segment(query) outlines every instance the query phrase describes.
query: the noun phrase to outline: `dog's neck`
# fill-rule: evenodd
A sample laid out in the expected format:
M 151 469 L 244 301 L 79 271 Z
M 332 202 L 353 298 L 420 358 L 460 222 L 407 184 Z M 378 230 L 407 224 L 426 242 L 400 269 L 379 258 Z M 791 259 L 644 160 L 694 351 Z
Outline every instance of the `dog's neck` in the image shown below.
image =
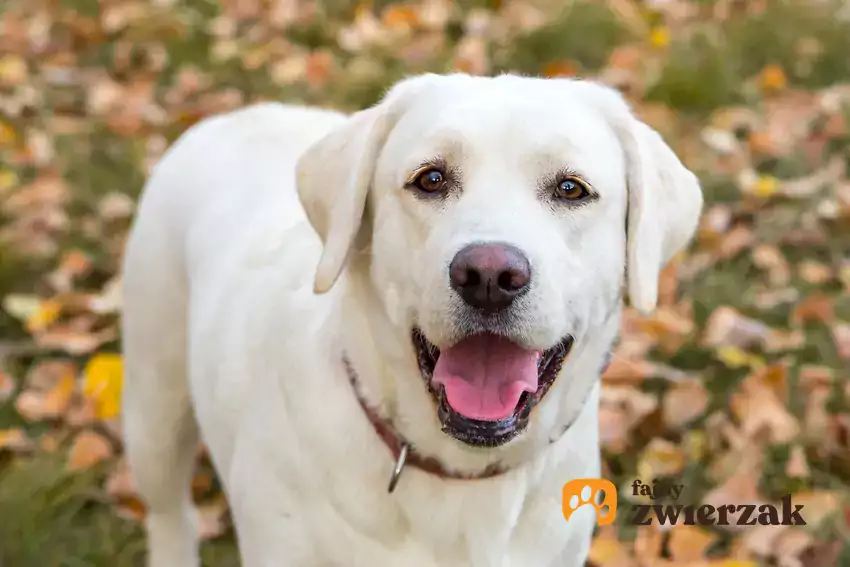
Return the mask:
M 467 474 L 459 473 L 446 469 L 437 459 L 420 454 L 404 439 L 390 422 L 381 416 L 364 398 L 359 390 L 360 386 L 358 376 L 347 357 L 343 354 L 343 361 L 353 390 L 364 412 L 378 435 L 390 451 L 396 466 L 390 478 L 388 490 L 392 492 L 399 477 L 405 466 L 413 467 L 441 478 L 460 480 L 469 480 L 489 478 L 506 472 L 501 466 L 495 465 L 487 468 L 476 474 Z

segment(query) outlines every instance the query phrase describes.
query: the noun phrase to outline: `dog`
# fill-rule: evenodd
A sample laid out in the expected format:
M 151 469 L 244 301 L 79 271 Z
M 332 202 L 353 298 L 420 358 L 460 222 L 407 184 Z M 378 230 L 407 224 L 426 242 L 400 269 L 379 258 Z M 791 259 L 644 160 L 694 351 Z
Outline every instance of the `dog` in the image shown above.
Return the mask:
M 602 474 L 597 421 L 602 367 L 617 337 L 624 292 L 633 306 L 646 313 L 656 307 L 659 272 L 689 242 L 697 226 L 703 202 L 699 182 L 655 131 L 639 120 L 616 90 L 585 80 L 426 74 L 402 79 L 373 107 L 351 114 L 267 102 L 203 120 L 184 133 L 158 163 L 144 189 L 123 258 L 125 378 L 122 404 L 127 459 L 147 508 L 148 564 L 154 567 L 199 566 L 195 518 L 188 482 L 202 441 L 224 486 L 244 566 L 569 567 L 585 564 L 597 516 L 585 505 L 566 522 L 560 497 L 565 482 Z

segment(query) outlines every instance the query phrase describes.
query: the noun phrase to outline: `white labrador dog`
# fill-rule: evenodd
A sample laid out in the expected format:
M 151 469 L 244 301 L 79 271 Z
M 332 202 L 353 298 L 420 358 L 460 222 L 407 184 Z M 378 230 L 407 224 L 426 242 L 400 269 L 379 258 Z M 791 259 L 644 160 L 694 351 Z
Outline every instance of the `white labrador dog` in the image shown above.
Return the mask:
M 124 334 L 127 373 L 123 404 L 127 453 L 137 484 L 148 505 L 149 562 L 154 567 L 186 567 L 199 565 L 189 481 L 200 438 L 208 447 L 229 500 L 245 567 L 316 566 L 583 566 L 596 517 L 588 506 L 565 522 L 560 497 L 564 482 L 601 474 L 597 425 L 600 371 L 616 337 L 624 278 L 632 304 L 647 312 L 655 307 L 659 270 L 693 235 L 703 202 L 698 182 L 656 133 L 635 118 L 617 92 L 591 82 L 498 76 L 422 75 L 398 83 L 378 105 L 353 115 L 268 103 L 204 121 L 185 134 L 163 158 L 146 187 L 126 252 Z

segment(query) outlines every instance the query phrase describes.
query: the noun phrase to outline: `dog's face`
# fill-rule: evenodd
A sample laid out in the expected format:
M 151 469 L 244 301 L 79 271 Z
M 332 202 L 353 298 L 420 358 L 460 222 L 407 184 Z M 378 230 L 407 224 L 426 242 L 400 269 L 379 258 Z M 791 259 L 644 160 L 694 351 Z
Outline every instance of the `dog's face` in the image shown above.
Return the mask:
M 614 336 L 624 269 L 628 264 L 630 300 L 644 311 L 654 307 L 658 273 L 663 264 L 686 243 L 695 228 L 702 200 L 697 182 L 655 133 L 635 119 L 617 93 L 592 83 L 512 77 L 426 76 L 403 81 L 377 106 L 360 113 L 308 151 L 299 164 L 299 192 L 311 221 L 326 245 L 316 278 L 317 292 L 328 289 L 339 274 L 355 239 L 369 246 L 368 260 L 349 267 L 364 270 L 393 332 L 404 338 L 421 377 L 398 376 L 394 404 L 409 416 L 430 412 L 444 434 L 470 446 L 501 447 L 528 430 L 532 437 L 543 438 L 573 413 L 597 377 L 599 360 Z

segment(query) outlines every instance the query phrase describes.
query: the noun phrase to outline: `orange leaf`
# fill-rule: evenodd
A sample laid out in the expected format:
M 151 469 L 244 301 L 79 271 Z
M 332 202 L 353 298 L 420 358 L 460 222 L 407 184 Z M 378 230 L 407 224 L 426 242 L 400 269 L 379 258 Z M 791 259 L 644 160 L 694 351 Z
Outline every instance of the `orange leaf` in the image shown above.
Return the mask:
M 769 133 L 762 131 L 754 131 L 750 133 L 747 141 L 751 151 L 756 154 L 769 156 L 777 153 L 777 149 Z
M 120 499 L 116 505 L 116 512 L 119 517 L 132 520 L 139 522 L 142 522 L 146 516 L 147 511 L 146 506 L 142 500 L 134 496 L 132 497 L 124 497 Z
M 542 73 L 544 76 L 552 78 L 557 77 L 571 77 L 576 75 L 579 73 L 580 69 L 577 63 L 571 60 L 559 60 L 557 61 L 553 61 L 543 66 Z
M 384 11 L 381 19 L 383 24 L 389 28 L 394 29 L 403 29 L 415 27 L 419 24 L 419 14 L 415 7 L 408 5 L 390 4 Z
M 782 67 L 775 65 L 769 65 L 763 69 L 760 75 L 760 83 L 763 90 L 768 93 L 781 91 L 785 89 L 788 83 L 786 75 Z
M 111 444 L 102 436 L 96 433 L 89 431 L 85 431 L 76 436 L 68 457 L 67 466 L 69 470 L 74 471 L 87 469 L 102 461 L 111 457 L 113 453 Z
M 318 88 L 325 86 L 330 78 L 334 60 L 333 56 L 328 51 L 317 51 L 308 55 L 306 62 L 306 78 L 307 82 L 311 87 Z
M 827 324 L 831 323 L 835 319 L 834 298 L 823 293 L 816 292 L 806 298 L 795 307 L 792 313 L 791 318 L 792 324 L 799 325 L 815 322 L 819 322 Z
M 677 527 L 671 531 L 668 547 L 673 560 L 685 562 L 697 562 L 703 559 L 705 553 L 711 544 L 715 541 L 716 537 L 703 529 L 693 526 L 683 525 Z

